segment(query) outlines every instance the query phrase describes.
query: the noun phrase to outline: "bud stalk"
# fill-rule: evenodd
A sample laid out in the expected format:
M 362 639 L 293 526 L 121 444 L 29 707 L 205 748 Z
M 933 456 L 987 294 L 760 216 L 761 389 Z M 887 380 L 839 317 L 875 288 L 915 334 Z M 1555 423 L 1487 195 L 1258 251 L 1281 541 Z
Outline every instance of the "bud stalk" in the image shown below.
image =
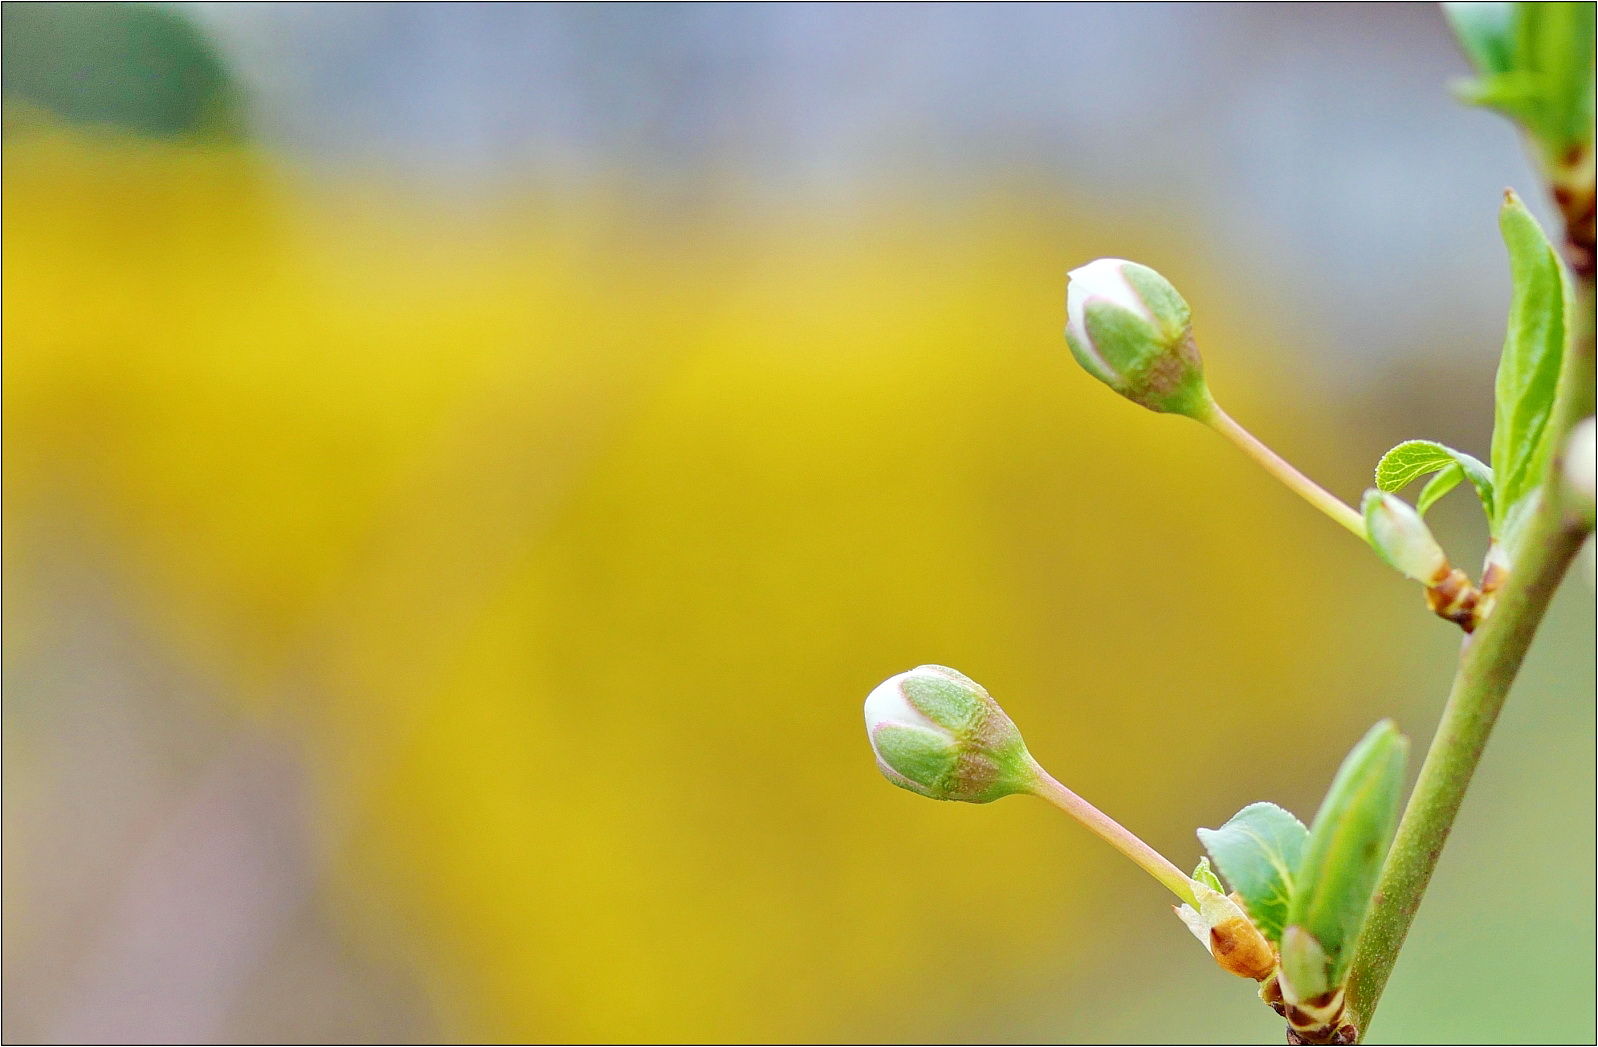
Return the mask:
M 1189 906 L 1196 905 L 1193 882 L 1161 854 L 1045 772 L 1029 754 L 1018 729 L 983 687 L 954 670 L 935 665 L 925 665 L 889 678 L 869 693 L 864 709 L 868 735 L 881 772 L 894 785 L 933 799 L 985 803 L 1016 793 L 1032 793 L 1065 811 L 1133 861 Z
M 1245 429 L 1217 405 L 1212 404 L 1210 412 L 1199 419 L 1237 446 L 1291 490 L 1361 539 L 1366 538 L 1366 524 L 1358 512 L 1310 479 Z
M 1073 355 L 1085 370 L 1120 394 L 1150 410 L 1184 415 L 1205 424 L 1227 438 L 1283 483 L 1359 537 L 1365 538 L 1365 523 L 1358 512 L 1319 486 L 1251 435 L 1217 406 L 1208 388 L 1192 329 L 1190 307 L 1173 286 L 1152 268 L 1120 259 L 1102 258 L 1068 273 L 1066 341 Z
M 1034 764 L 1035 778 L 1031 792 L 1073 817 L 1131 860 L 1188 905 L 1198 906 L 1192 880 L 1170 861 L 1135 835 Z

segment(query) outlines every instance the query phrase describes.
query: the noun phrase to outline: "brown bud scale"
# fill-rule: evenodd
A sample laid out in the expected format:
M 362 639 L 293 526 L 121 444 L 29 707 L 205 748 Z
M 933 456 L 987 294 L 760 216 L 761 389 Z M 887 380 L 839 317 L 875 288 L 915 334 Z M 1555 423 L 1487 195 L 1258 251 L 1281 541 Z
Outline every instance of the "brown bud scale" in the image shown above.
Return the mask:
M 1426 588 L 1427 605 L 1433 613 L 1460 626 L 1466 634 L 1473 632 L 1479 620 L 1477 612 L 1481 594 L 1461 569 L 1453 568 Z
M 1271 945 L 1247 918 L 1234 918 L 1214 925 L 1209 933 L 1212 954 L 1218 965 L 1231 973 L 1258 981 L 1268 978 L 1276 971 L 1277 957 Z
M 1287 1040 L 1288 1044 L 1354 1044 L 1357 1039 L 1357 1030 L 1345 1021 L 1346 1000 L 1343 988 L 1339 987 L 1296 1005 L 1286 1003 L 1283 1014 L 1288 1019 Z
M 1273 972 L 1270 976 L 1262 982 L 1259 991 L 1260 998 L 1280 1016 L 1286 1017 L 1286 1005 L 1281 991 L 1278 972 Z
M 1564 156 L 1554 178 L 1553 196 L 1566 225 L 1565 255 L 1576 275 L 1591 279 L 1595 270 L 1595 226 L 1598 222 L 1598 200 L 1594 194 L 1592 177 L 1593 159 L 1591 145 L 1576 145 Z

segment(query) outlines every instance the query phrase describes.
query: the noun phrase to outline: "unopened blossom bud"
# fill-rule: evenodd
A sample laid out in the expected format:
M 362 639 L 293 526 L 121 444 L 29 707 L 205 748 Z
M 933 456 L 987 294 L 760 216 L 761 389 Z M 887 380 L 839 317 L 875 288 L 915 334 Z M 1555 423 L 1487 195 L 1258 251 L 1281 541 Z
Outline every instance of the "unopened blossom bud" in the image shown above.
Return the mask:
M 934 665 L 925 665 L 887 679 L 867 696 L 864 710 L 869 739 L 883 775 L 895 785 L 934 799 L 984 803 L 1015 793 L 1029 791 L 1034 783 L 1034 767 L 1017 727 L 982 687 L 954 670 Z
M 1123 259 L 1099 259 L 1068 273 L 1066 341 L 1074 357 L 1090 373 L 1130 400 L 1153 410 L 1204 418 L 1212 408 L 1200 357 L 1192 336 L 1190 307 L 1172 285 L 1152 269 Z
M 1411 506 L 1392 494 L 1370 489 L 1365 495 L 1363 509 L 1369 543 L 1384 561 L 1411 579 L 1433 586 L 1448 577 L 1451 568 L 1447 558 L 1420 516 Z

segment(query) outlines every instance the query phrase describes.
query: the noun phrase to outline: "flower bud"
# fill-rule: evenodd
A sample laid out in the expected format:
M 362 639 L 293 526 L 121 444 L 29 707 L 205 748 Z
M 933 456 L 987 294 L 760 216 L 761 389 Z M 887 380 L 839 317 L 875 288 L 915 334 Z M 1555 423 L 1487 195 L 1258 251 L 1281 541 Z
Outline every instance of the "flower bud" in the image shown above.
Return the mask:
M 1074 357 L 1088 372 L 1122 395 L 1149 409 L 1201 418 L 1212 408 L 1191 326 L 1190 308 L 1173 286 L 1152 269 L 1123 259 L 1099 259 L 1068 273 L 1066 341 Z
M 1366 492 L 1363 508 L 1369 542 L 1383 560 L 1406 576 L 1429 586 L 1434 585 L 1446 578 L 1450 571 L 1449 561 L 1418 513 L 1404 501 L 1389 493 L 1371 490 Z
M 929 798 L 984 803 L 1031 788 L 1034 778 L 1033 765 L 1017 727 L 982 687 L 954 670 L 934 665 L 925 665 L 889 678 L 869 693 L 864 708 L 868 736 L 883 775 L 894 784 Z

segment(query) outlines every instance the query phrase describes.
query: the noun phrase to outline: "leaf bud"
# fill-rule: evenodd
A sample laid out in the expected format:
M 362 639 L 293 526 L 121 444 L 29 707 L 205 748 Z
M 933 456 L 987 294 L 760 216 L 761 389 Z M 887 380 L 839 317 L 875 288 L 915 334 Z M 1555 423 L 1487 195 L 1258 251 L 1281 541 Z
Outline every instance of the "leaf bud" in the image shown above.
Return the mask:
M 1346 1024 L 1346 994 L 1344 986 L 1327 981 L 1328 957 L 1316 939 L 1301 926 L 1290 926 L 1283 935 L 1277 988 L 1281 996 L 1280 1011 L 1287 1020 L 1292 1034 L 1288 1042 L 1315 1044 L 1353 1044 L 1359 1036 L 1353 1026 Z
M 1384 561 L 1403 574 L 1428 586 L 1436 585 L 1448 576 L 1451 566 L 1445 554 L 1418 513 L 1404 501 L 1392 494 L 1372 489 L 1365 493 L 1363 511 L 1369 543 Z
M 1403 795 L 1409 743 L 1390 719 L 1378 722 L 1345 757 L 1314 820 L 1293 883 L 1282 941 L 1283 974 L 1301 1000 L 1341 985 L 1398 822 Z M 1305 935 L 1315 944 L 1312 951 L 1303 940 L 1290 949 L 1289 936 Z M 1307 952 L 1318 952 L 1320 968 L 1312 971 Z

